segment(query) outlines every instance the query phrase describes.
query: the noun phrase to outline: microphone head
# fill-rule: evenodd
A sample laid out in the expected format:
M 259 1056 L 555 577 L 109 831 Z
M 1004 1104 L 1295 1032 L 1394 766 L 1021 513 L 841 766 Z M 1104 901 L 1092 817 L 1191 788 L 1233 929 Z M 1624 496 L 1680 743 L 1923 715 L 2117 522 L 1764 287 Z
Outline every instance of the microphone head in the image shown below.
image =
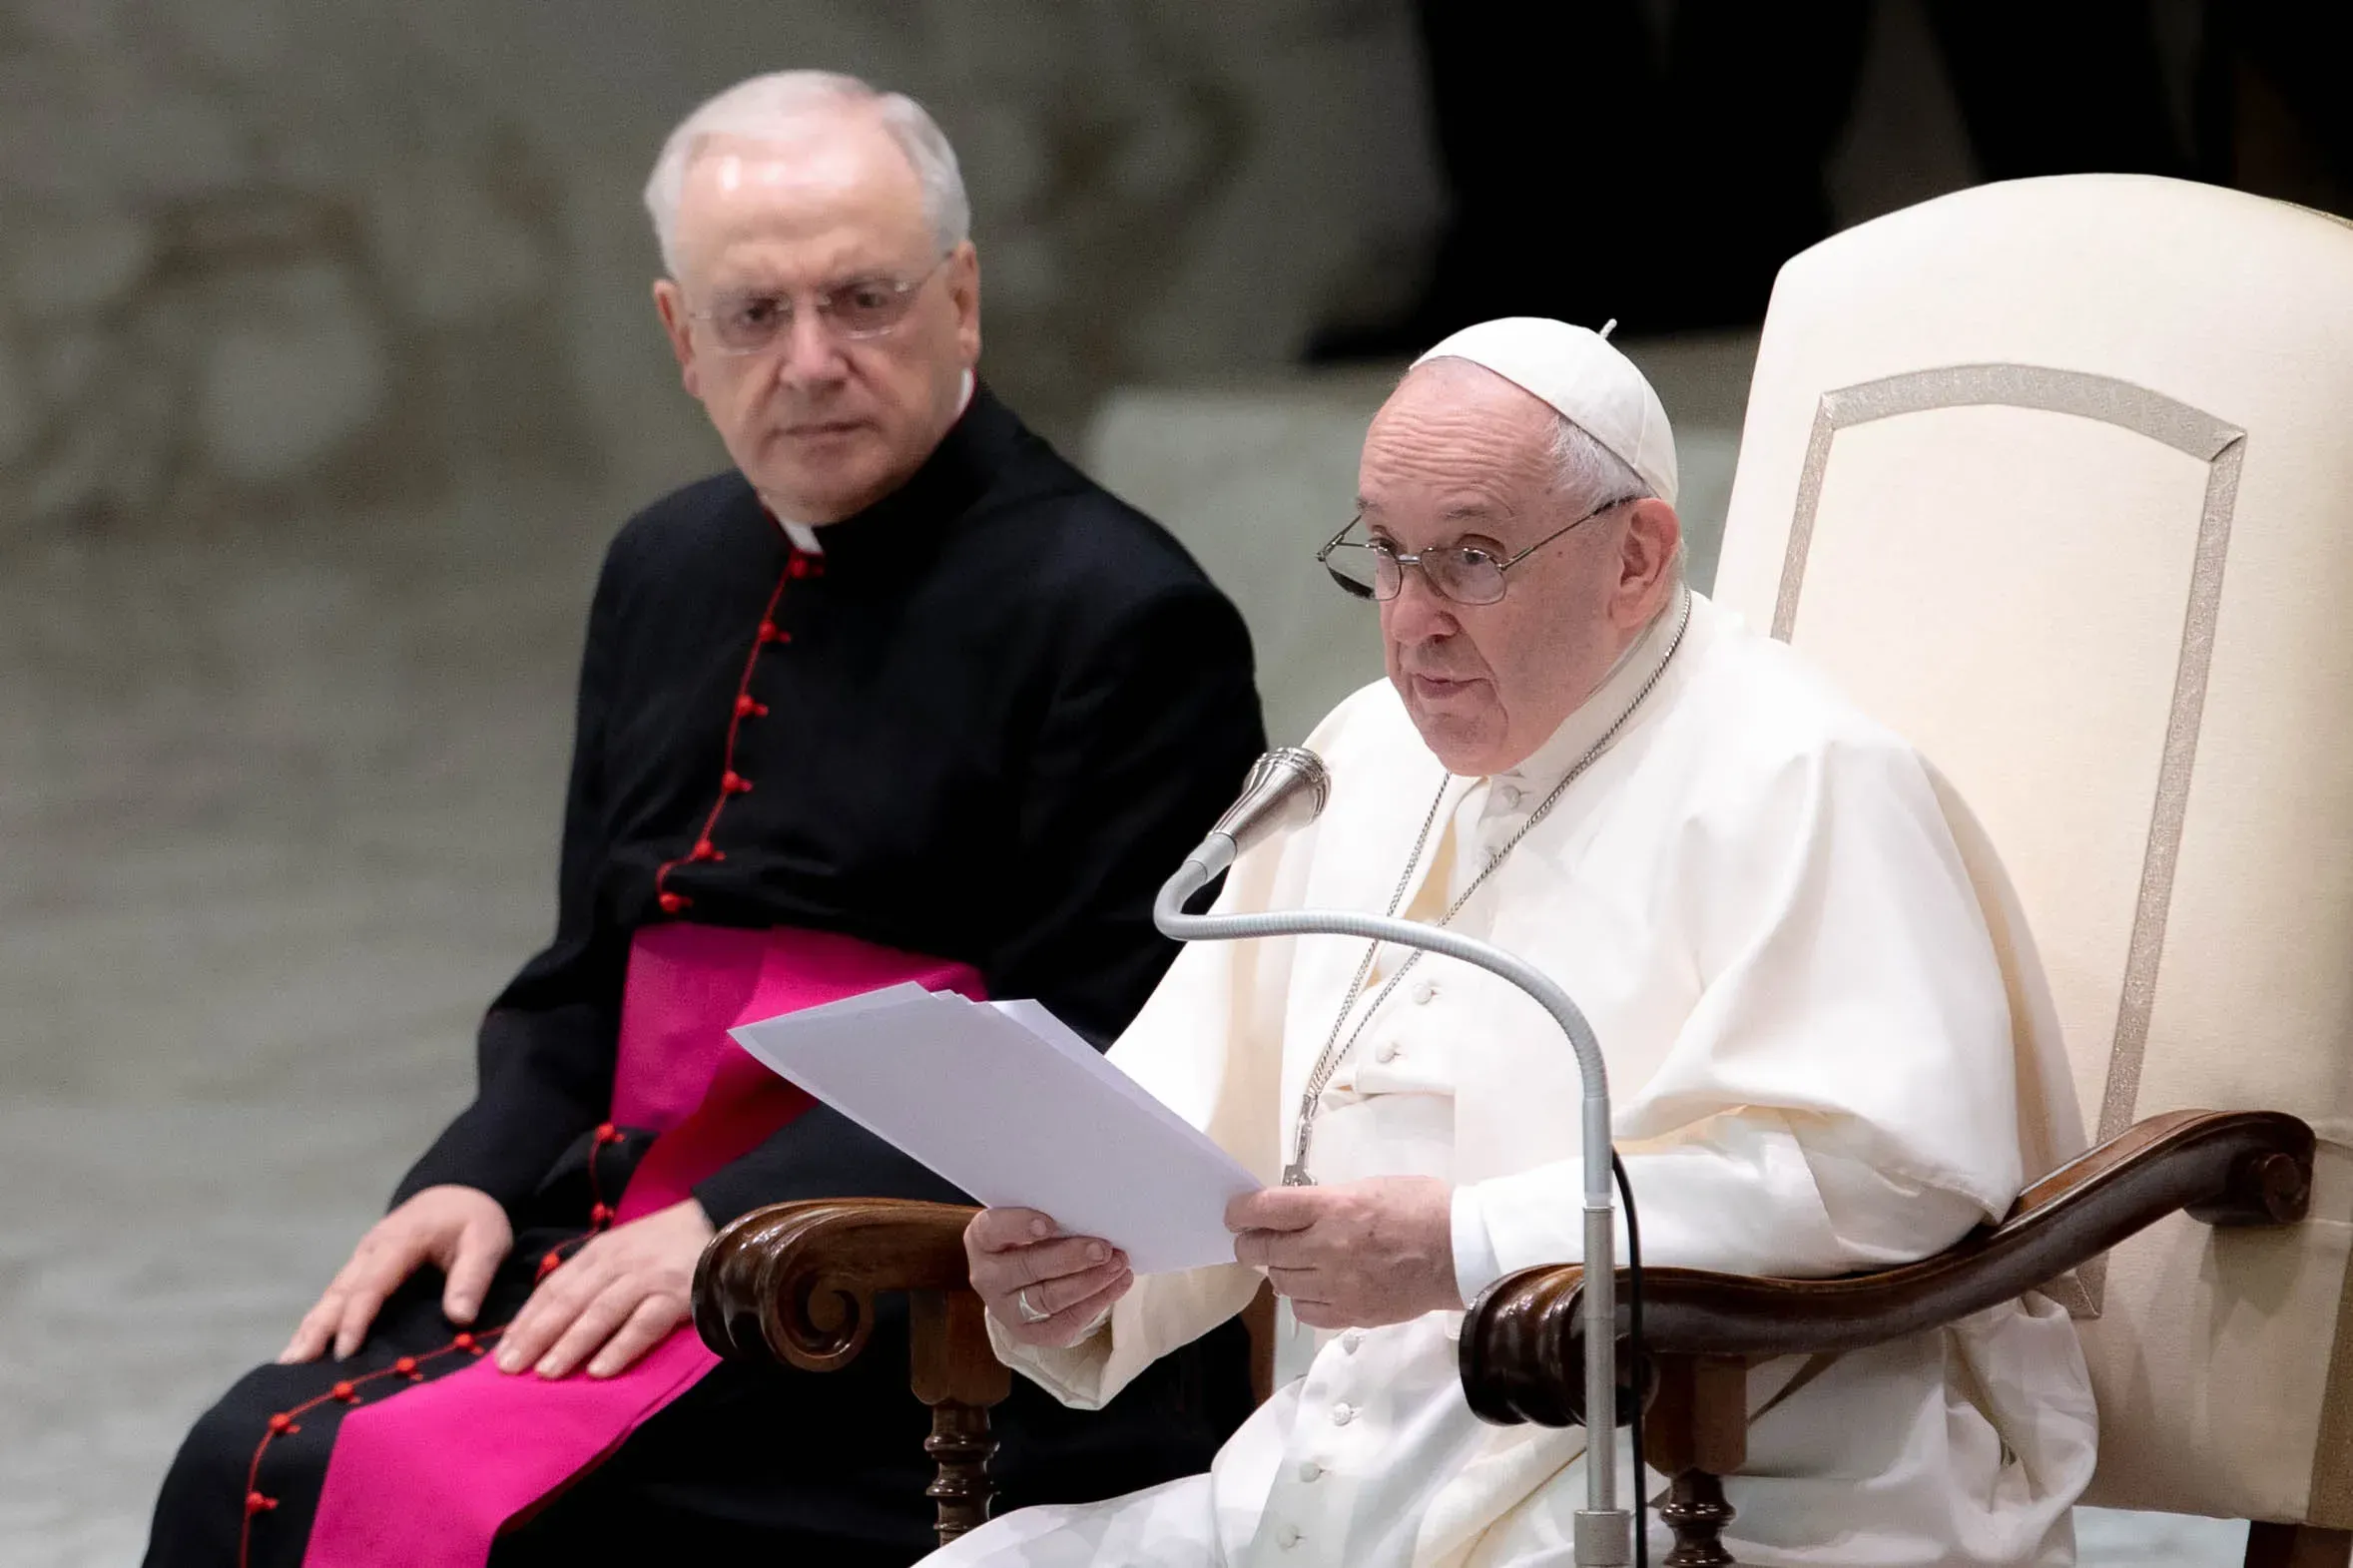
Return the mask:
M 1277 830 L 1302 826 L 1314 820 L 1328 803 L 1331 774 L 1321 759 L 1311 751 L 1297 747 L 1276 749 L 1263 755 L 1254 764 L 1237 798 L 1212 829 L 1213 835 L 1225 835 L 1238 853 Z

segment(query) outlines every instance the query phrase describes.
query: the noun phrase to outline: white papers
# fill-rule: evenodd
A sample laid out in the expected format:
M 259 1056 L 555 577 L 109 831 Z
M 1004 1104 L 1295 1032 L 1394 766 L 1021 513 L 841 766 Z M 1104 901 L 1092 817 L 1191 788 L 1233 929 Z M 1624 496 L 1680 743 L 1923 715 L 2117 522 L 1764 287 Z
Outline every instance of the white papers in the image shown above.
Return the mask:
M 1065 1234 L 1102 1237 L 1125 1251 L 1137 1275 L 1233 1262 L 1233 1238 L 1222 1222 L 1230 1199 L 1261 1184 L 1211 1140 L 1145 1091 L 1035 1001 L 983 1004 L 908 983 L 736 1028 L 732 1036 L 764 1064 L 990 1207 L 1029 1207 L 1053 1216 Z

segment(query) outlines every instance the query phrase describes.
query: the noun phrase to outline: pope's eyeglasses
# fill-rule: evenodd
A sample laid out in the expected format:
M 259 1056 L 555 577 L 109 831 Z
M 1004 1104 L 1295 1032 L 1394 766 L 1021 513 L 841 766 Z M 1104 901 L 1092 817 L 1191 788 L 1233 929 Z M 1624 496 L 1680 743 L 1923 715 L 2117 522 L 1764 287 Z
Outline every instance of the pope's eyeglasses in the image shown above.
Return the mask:
M 1499 602 L 1507 588 L 1505 573 L 1538 550 L 1603 513 L 1643 497 L 1626 495 L 1607 501 L 1523 549 L 1503 558 L 1481 547 L 1460 544 L 1434 547 L 1415 554 L 1401 553 L 1390 540 L 1350 541 L 1345 536 L 1363 521 L 1356 516 L 1317 552 L 1315 559 L 1340 587 L 1355 597 L 1387 602 L 1400 595 L 1407 567 L 1419 567 L 1431 589 L 1450 601 L 1473 607 Z

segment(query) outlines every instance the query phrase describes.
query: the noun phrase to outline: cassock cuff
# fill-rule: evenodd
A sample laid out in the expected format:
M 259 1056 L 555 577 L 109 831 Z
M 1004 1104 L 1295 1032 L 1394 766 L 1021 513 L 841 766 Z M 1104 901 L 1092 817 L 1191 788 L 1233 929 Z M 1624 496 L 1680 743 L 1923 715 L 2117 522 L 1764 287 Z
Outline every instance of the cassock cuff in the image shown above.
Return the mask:
M 1455 1188 L 1452 1200 L 1452 1236 L 1456 1281 L 1466 1307 L 1503 1274 L 1476 1186 L 1466 1185 Z

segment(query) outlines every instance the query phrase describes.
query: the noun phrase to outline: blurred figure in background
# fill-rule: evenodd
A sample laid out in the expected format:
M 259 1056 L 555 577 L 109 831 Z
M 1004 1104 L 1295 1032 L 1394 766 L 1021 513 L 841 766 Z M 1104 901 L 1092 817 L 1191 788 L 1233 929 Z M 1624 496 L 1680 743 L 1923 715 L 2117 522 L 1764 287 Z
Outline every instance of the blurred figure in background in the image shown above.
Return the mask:
M 2338 0 L 2206 0 L 2194 98 L 2199 178 L 2353 217 L 2353 94 L 2346 91 L 2345 74 L 2353 55 L 2353 8 Z
M 692 1269 L 716 1227 L 769 1202 L 855 1195 L 959 1200 L 961 1195 L 737 1052 L 728 1026 L 901 981 L 1039 1000 L 1100 1043 L 1121 1031 L 1174 955 L 1148 918 L 1157 884 L 1216 817 L 1264 742 L 1240 616 L 1167 534 L 1071 469 L 977 381 L 979 271 L 955 155 L 918 105 L 845 77 L 802 71 L 748 81 L 704 105 L 668 141 L 646 192 L 668 274 L 653 291 L 688 391 L 703 402 L 737 466 L 649 506 L 614 541 L 591 608 L 563 834 L 556 936 L 495 1002 L 480 1031 L 478 1096 L 421 1159 L 275 1363 L 245 1376 L 191 1433 L 161 1492 L 148 1560 L 152 1565 L 430 1564 L 780 1559 L 841 1565 L 908 1562 L 931 1545 L 925 1412 L 905 1388 L 902 1317 L 853 1369 L 826 1378 L 719 1365 L 686 1322 Z M 1249 1408 L 1246 1353 L 1238 1327 L 1190 1346 L 1100 1415 L 1075 1415 L 1032 1387 L 998 1410 L 998 1482 L 1008 1502 L 1101 1497 L 1200 1469 Z
M 1868 44 L 1872 0 L 1676 0 L 1658 49 L 1640 0 L 1560 0 L 1531 8 L 1424 0 L 1417 6 L 1435 128 L 1453 204 L 1426 291 L 1401 317 L 1364 327 L 1326 331 L 1309 344 L 1309 358 L 1401 357 L 1473 320 L 1520 313 L 1577 319 L 1615 312 L 1637 334 L 1758 321 L 1779 263 L 1832 230 L 1824 170 L 1848 122 Z M 2169 114 L 2148 0 L 1927 0 L 1927 13 L 1980 169 L 1987 180 L 2086 171 L 2186 174 L 2189 166 Z M 1581 149 L 1558 186 L 1529 179 L 1547 150 L 1572 126 Z

